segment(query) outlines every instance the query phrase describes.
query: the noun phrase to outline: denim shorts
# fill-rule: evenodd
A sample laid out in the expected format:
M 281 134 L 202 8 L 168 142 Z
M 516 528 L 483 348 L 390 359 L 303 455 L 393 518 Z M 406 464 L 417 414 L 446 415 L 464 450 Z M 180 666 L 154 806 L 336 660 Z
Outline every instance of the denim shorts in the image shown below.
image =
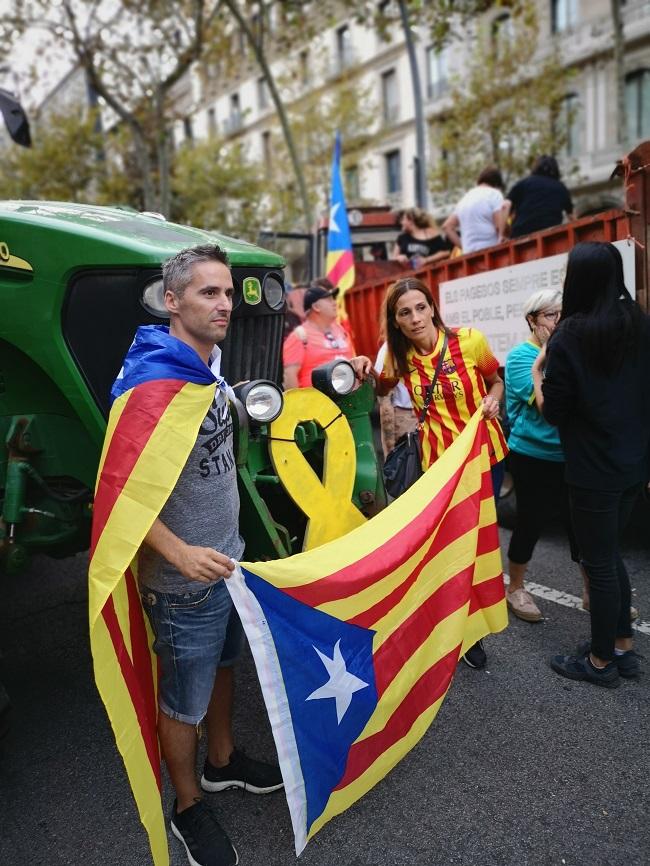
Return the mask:
M 158 703 L 161 710 L 170 717 L 188 724 L 196 725 L 203 719 L 207 711 L 218 667 L 231 667 L 242 651 L 244 638 L 242 626 L 223 579 L 197 592 L 181 594 L 165 594 L 141 586 L 141 598 L 155 637 L 153 648 L 160 661 L 161 673 L 158 692 Z

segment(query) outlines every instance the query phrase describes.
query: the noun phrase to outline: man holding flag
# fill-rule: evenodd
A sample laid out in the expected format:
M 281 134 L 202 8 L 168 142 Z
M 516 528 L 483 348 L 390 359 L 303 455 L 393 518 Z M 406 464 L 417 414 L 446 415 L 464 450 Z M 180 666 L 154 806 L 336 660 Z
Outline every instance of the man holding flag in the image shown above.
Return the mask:
M 171 831 L 184 844 L 191 866 L 231 866 L 239 861 L 234 847 L 202 799 L 201 790 L 218 791 L 237 786 L 262 795 L 283 787 L 279 768 L 250 759 L 234 748 L 232 729 L 233 665 L 242 647 L 244 633 L 223 579 L 231 574 L 245 546 L 239 534 L 239 501 L 233 445 L 233 427 L 228 402 L 231 390 L 220 374 L 220 350 L 214 345 L 225 338 L 232 309 L 233 282 L 225 253 L 214 244 L 177 252 L 163 267 L 163 288 L 171 325 L 140 327 L 111 394 L 114 399 L 97 487 L 91 556 L 91 634 L 97 681 L 112 719 L 143 820 L 149 832 L 156 865 L 166 860 L 166 841 L 161 827 L 159 790 L 145 787 L 142 778 L 155 776 L 160 787 L 157 747 L 150 740 L 155 708 L 141 714 L 138 708 L 148 702 L 142 688 L 146 663 L 131 677 L 128 662 L 117 650 L 120 620 L 128 622 L 134 669 L 139 646 L 132 628 L 140 612 L 136 597 L 124 616 L 110 614 L 125 559 L 132 564 L 122 576 L 128 587 L 137 568 L 142 602 L 152 628 L 159 667 L 157 730 L 161 748 L 176 795 L 171 818 Z M 102 644 L 101 620 L 94 616 L 93 594 L 108 584 L 116 587 L 100 610 L 130 692 L 128 708 L 115 697 L 115 675 Z M 135 706 L 149 758 L 140 767 L 133 743 L 121 743 L 124 717 Z M 196 778 L 197 726 L 206 719 L 209 749 L 200 785 Z
M 486 634 L 503 629 L 507 622 L 486 426 L 479 411 L 429 471 L 395 503 L 342 538 L 279 562 L 234 564 L 243 552 L 227 384 L 220 375 L 220 352 L 214 345 L 225 337 L 232 309 L 233 284 L 226 257 L 218 247 L 210 245 L 181 251 L 164 265 L 163 282 L 171 327 L 140 327 L 116 384 L 95 498 L 89 586 L 90 630 L 96 681 L 107 708 L 157 866 L 169 866 L 161 799 L 160 765 L 156 729 L 176 794 L 171 819 L 172 832 L 183 842 L 191 866 L 225 866 L 239 862 L 233 845 L 201 798 L 201 792 L 239 786 L 260 794 L 285 786 L 298 853 L 320 828 L 370 790 L 422 738 L 448 692 L 459 657 Z M 234 748 L 231 726 L 232 666 L 241 645 L 241 626 L 229 599 L 233 596 L 255 659 L 283 771 L 240 754 Z M 197 724 L 205 717 L 208 730 L 208 754 L 199 788 L 196 776 Z M 139 594 L 152 629 L 160 676 L 151 662 Z M 330 291 L 316 285 L 313 303 L 335 305 Z

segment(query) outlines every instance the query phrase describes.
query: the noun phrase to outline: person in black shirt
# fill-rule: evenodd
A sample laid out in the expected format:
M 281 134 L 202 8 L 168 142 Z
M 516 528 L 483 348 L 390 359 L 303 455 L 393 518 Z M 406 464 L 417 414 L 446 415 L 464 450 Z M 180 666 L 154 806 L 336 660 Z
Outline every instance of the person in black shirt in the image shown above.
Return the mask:
M 587 681 L 612 688 L 620 684 L 619 676 L 637 678 L 640 672 L 638 657 L 633 648 L 630 614 L 630 580 L 619 552 L 619 539 L 646 479 L 650 428 L 650 321 L 624 286 L 622 259 L 617 247 L 600 241 L 577 244 L 569 255 L 564 289 L 561 321 L 548 342 L 545 376 L 541 386 L 543 397 L 543 414 L 548 422 L 558 427 L 565 458 L 565 476 L 569 491 L 572 521 L 582 562 L 589 579 L 591 630 L 591 641 L 579 645 L 575 656 L 556 656 L 550 661 L 554 671 L 567 678 Z M 544 358 L 533 363 L 533 379 L 537 390 Z
M 420 268 L 429 263 L 448 258 L 454 245 L 441 232 L 433 218 L 420 208 L 410 208 L 400 212 L 398 218 L 402 231 L 397 237 L 391 257 L 394 260 L 406 263 L 410 262 L 414 269 Z
M 573 217 L 573 204 L 568 190 L 561 180 L 558 164 L 554 157 L 545 155 L 537 158 L 529 176 L 517 182 L 511 189 L 506 198 L 510 205 L 513 215 L 510 235 L 513 239 L 533 232 L 561 224 L 565 213 L 570 221 Z

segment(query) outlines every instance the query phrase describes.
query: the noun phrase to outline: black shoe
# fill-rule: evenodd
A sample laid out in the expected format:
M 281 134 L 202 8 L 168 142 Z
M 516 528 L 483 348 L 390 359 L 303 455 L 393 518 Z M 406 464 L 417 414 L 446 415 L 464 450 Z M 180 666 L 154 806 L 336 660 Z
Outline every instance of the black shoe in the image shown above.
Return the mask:
M 588 653 L 581 656 L 555 656 L 551 658 L 550 663 L 553 670 L 562 676 L 574 680 L 583 680 L 591 683 L 609 688 L 615 688 L 621 685 L 618 668 L 614 662 L 610 662 L 602 669 L 596 667 L 591 663 Z
M 462 660 L 471 668 L 476 669 L 481 669 L 485 667 L 487 663 L 487 656 L 484 650 L 482 640 L 480 640 L 475 644 L 462 656 Z
M 283 787 L 283 781 L 279 767 L 252 759 L 242 752 L 234 750 L 227 765 L 223 767 L 214 767 L 206 758 L 201 784 L 202 789 L 209 792 L 217 792 L 236 787 L 245 789 L 256 794 L 264 794 L 279 790 Z
M 629 650 L 620 655 L 615 655 L 613 660 L 617 667 L 620 676 L 629 679 L 638 679 L 642 673 L 639 659 L 645 658 L 633 650 Z M 579 656 L 587 655 L 591 650 L 591 642 L 586 640 L 579 643 L 576 648 L 576 654 Z
M 183 843 L 191 866 L 235 866 L 239 861 L 237 852 L 210 809 L 201 799 L 196 798 L 194 805 L 178 813 L 176 800 L 174 801 L 171 817 L 171 828 L 174 835 Z

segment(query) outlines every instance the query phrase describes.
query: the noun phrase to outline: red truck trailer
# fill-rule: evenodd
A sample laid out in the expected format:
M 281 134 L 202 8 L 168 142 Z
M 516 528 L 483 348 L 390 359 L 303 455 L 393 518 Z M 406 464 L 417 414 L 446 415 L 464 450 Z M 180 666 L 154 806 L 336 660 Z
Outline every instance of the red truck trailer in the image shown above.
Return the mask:
M 515 266 L 549 259 L 568 252 L 577 242 L 593 240 L 614 242 L 627 240 L 629 248 L 628 259 L 632 265 L 637 300 L 646 311 L 650 312 L 648 291 L 649 277 L 648 237 L 650 228 L 650 142 L 644 142 L 616 165 L 613 172 L 621 177 L 625 186 L 625 209 L 608 211 L 503 243 L 494 247 L 428 265 L 414 273 L 428 285 L 440 304 L 444 319 L 446 302 L 440 291 L 441 287 L 453 288 L 453 282 L 478 275 L 488 277 L 495 272 L 511 268 L 516 275 Z M 396 278 L 396 266 L 405 274 L 414 272 L 407 266 L 399 266 L 392 262 L 385 263 L 386 271 L 380 272 L 383 263 L 375 262 L 375 275 L 366 278 L 361 267 L 357 282 L 346 294 L 346 306 L 358 352 L 374 358 L 380 343 L 379 330 L 382 302 L 388 287 Z M 476 307 L 471 308 L 471 297 L 467 298 L 472 314 L 469 321 L 448 321 L 449 325 L 474 323 L 489 336 L 489 310 L 498 311 L 501 323 L 517 313 L 509 309 L 505 295 L 501 304 L 484 304 L 490 290 L 489 283 L 485 283 L 485 291 L 476 293 Z M 493 349 L 503 362 L 507 352 L 494 345 Z M 531 285 L 528 294 L 535 288 Z

